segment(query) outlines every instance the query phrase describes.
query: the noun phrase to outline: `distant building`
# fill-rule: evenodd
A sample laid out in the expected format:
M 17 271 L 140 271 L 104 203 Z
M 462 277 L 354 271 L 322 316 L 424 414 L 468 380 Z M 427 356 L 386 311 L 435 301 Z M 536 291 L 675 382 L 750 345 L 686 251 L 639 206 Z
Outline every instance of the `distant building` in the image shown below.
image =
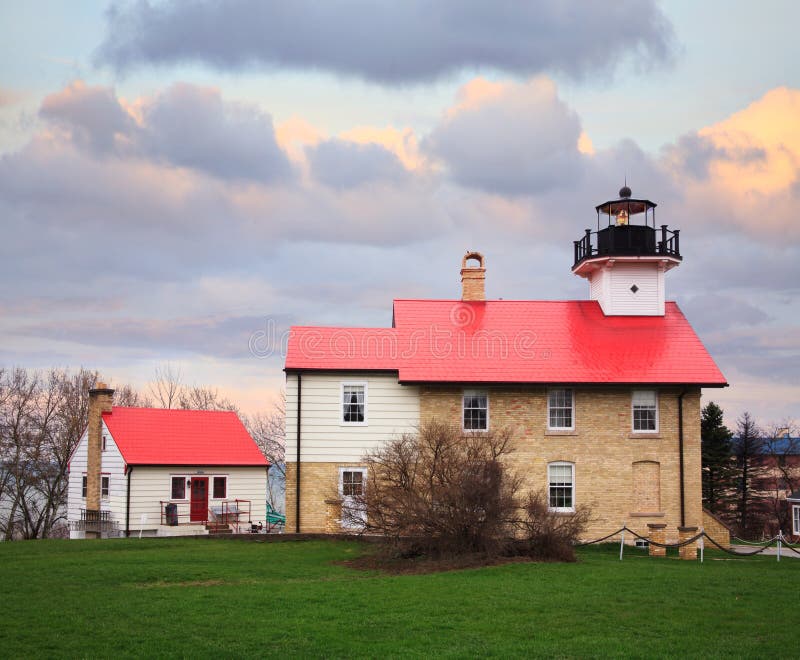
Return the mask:
M 68 516 L 71 538 L 128 535 L 181 535 L 228 531 L 249 531 L 251 523 L 266 522 L 266 504 L 268 463 L 236 414 L 231 412 L 116 407 L 112 405 L 113 390 L 100 383 L 90 394 L 87 430 L 71 457 L 69 465 Z

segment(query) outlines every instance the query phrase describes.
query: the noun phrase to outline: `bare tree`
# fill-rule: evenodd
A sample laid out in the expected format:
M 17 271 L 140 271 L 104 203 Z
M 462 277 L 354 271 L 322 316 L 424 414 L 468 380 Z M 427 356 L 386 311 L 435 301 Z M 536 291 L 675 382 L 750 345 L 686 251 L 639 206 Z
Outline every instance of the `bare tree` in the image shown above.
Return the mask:
M 180 388 L 178 395 L 178 407 L 183 409 L 200 410 L 213 410 L 238 412 L 238 407 L 231 401 L 219 395 L 218 390 L 204 386 L 184 386 Z
M 798 438 L 798 427 L 793 421 L 788 420 L 778 424 L 772 424 L 763 432 L 763 452 L 765 456 L 767 475 L 765 479 L 767 487 L 764 491 L 764 505 L 769 517 L 769 533 L 773 534 L 780 530 L 792 530 L 791 514 L 785 497 L 800 489 L 800 438 Z
M 20 510 L 27 493 L 31 438 L 34 434 L 33 418 L 35 414 L 37 392 L 39 384 L 39 376 L 20 368 L 14 368 L 8 375 L 5 386 L 6 390 L 5 404 L 0 415 L 0 427 L 3 437 L 3 454 L 4 476 L 3 494 L 5 501 L 3 505 L 3 515 L 0 521 L 0 530 L 6 540 L 10 540 L 21 531 Z
M 156 405 L 162 408 L 171 409 L 178 406 L 181 392 L 183 388 L 180 369 L 168 364 L 155 369 L 155 379 L 149 386 L 150 393 L 155 401 Z
M 153 400 L 148 396 L 140 392 L 128 384 L 124 384 L 115 388 L 114 401 L 114 405 L 124 407 L 131 407 L 140 408 L 153 407 Z
M 561 520 L 549 508 L 543 495 L 531 494 L 521 498 L 522 479 L 506 465 L 512 449 L 512 434 L 506 430 L 475 434 L 433 421 L 423 425 L 416 434 L 405 434 L 366 455 L 367 480 L 364 488 L 357 480 L 342 486 L 342 520 L 345 526 L 379 534 L 397 556 L 408 557 L 419 555 L 443 558 L 472 554 L 490 557 L 516 554 L 557 559 L 573 558 L 572 542 L 588 521 L 588 509 L 583 509 Z
M 261 451 L 270 463 L 270 468 L 268 472 L 268 487 L 267 500 L 276 511 L 283 511 L 285 499 L 285 393 L 282 392 L 280 397 L 269 411 L 256 413 L 251 415 L 241 415 L 243 422 Z

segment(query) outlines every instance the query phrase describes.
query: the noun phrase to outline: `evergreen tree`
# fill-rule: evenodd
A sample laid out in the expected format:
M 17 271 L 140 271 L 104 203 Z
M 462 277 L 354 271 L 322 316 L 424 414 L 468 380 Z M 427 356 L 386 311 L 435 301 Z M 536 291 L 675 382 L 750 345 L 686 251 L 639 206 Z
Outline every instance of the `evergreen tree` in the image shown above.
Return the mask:
M 762 433 L 749 412 L 744 412 L 737 422 L 737 431 L 733 443 L 733 452 L 736 458 L 735 464 L 737 468 L 736 479 L 737 495 L 736 502 L 738 526 L 741 534 L 748 536 L 755 537 L 763 531 L 763 502 L 755 486 L 759 478 L 763 476 L 764 470 L 763 463 L 765 444 Z
M 723 423 L 723 411 L 715 402 L 710 402 L 702 409 L 701 422 L 702 483 L 703 504 L 711 513 L 723 515 L 728 512 L 735 484 L 735 465 L 733 459 L 732 433 Z

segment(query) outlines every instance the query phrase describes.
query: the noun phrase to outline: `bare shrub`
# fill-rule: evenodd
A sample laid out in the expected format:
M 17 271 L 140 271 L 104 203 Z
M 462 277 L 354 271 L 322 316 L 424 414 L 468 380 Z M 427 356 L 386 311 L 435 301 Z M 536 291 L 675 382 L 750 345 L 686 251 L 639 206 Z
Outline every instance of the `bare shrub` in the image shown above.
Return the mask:
M 547 498 L 542 491 L 528 494 L 524 502 L 523 515 L 519 523 L 520 533 L 517 539 L 509 549 L 516 554 L 544 560 L 575 561 L 574 545 L 586 529 L 591 517 L 590 508 L 579 505 L 574 512 L 554 512 L 549 510 Z
M 571 544 L 588 521 L 588 512 L 566 515 L 550 512 L 542 495 L 520 496 L 521 480 L 505 463 L 512 450 L 512 434 L 507 430 L 479 433 L 467 433 L 436 421 L 423 425 L 416 434 L 406 434 L 366 456 L 367 483 L 360 493 L 345 493 L 341 518 L 345 526 L 384 536 L 393 556 L 445 558 L 468 554 L 479 554 L 488 558 L 525 555 L 545 559 L 572 559 Z

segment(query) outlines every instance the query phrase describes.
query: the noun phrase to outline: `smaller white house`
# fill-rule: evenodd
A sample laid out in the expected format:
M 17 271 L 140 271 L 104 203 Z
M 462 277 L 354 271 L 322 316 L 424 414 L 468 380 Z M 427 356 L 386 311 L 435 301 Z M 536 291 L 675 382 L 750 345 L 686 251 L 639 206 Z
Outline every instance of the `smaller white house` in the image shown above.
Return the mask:
M 69 465 L 68 516 L 71 538 L 122 536 L 165 536 L 202 534 L 222 531 L 245 532 L 266 520 L 266 504 L 268 463 L 236 414 L 232 412 L 113 407 L 113 391 L 101 383 L 91 391 L 87 430 L 73 453 Z

